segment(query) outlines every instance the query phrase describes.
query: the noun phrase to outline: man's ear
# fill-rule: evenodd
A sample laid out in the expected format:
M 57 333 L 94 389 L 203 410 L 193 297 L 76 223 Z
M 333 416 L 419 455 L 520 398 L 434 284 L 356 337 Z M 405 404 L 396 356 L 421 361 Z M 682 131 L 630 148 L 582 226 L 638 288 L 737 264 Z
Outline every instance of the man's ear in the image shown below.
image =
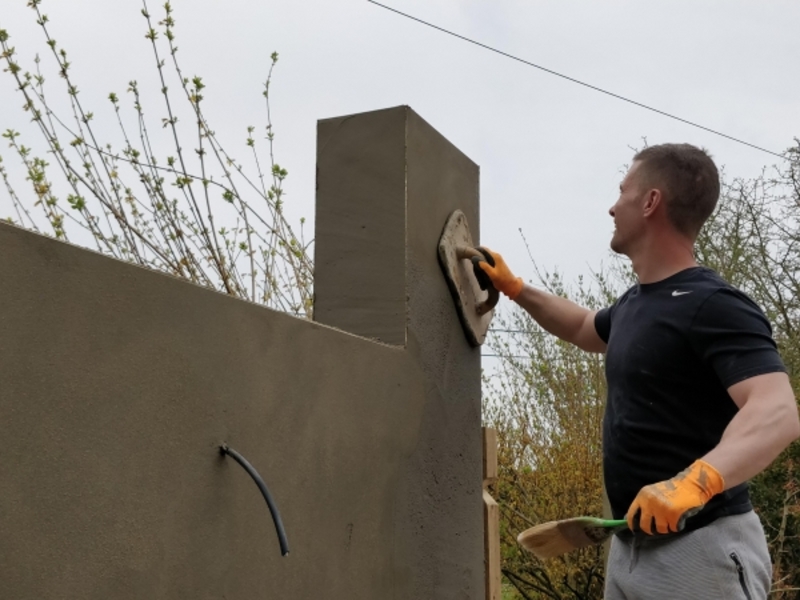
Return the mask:
M 662 204 L 664 200 L 662 192 L 658 188 L 653 188 L 648 191 L 645 197 L 645 201 L 643 207 L 645 217 L 652 216 Z

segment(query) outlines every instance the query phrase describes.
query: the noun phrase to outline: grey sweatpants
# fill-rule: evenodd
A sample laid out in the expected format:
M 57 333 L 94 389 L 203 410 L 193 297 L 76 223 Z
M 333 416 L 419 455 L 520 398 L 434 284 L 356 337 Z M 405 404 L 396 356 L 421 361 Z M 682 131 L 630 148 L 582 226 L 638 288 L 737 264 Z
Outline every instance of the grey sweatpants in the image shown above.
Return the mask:
M 640 540 L 622 541 L 616 535 L 612 540 L 606 575 L 605 600 L 658 600 L 687 599 L 762 600 L 767 598 L 771 582 L 772 568 L 763 528 L 757 515 L 751 511 L 744 514 L 720 518 L 704 528 L 672 537 L 650 537 Z

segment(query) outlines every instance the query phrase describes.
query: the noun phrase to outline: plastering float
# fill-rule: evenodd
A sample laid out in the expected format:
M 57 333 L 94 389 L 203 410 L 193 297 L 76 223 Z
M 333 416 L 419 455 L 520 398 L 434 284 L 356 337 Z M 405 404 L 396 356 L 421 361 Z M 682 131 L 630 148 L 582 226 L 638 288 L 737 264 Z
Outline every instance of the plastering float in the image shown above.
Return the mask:
M 466 336 L 471 345 L 478 346 L 484 343 L 493 314 L 493 310 L 499 299 L 499 293 L 491 284 L 487 276 L 474 264 L 474 260 L 485 260 L 493 265 L 493 260 L 488 253 L 483 253 L 474 245 L 466 217 L 461 210 L 456 210 L 448 218 L 440 238 L 438 249 L 439 261 L 451 292 Z

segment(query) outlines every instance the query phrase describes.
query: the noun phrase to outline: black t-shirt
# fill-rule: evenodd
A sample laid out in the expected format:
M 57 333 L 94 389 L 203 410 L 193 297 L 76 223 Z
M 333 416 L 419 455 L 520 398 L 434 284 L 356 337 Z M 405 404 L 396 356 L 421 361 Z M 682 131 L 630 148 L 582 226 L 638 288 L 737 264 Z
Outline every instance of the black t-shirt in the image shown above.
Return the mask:
M 773 341 L 770 324 L 758 306 L 745 294 L 731 286 L 712 270 L 695 266 L 656 283 L 635 285 L 624 293 L 613 305 L 598 312 L 595 318 L 595 329 L 607 344 L 606 365 L 608 396 L 603 426 L 603 463 L 605 484 L 614 517 L 622 519 L 642 486 L 671 478 L 707 453 L 718 444 L 725 429 L 738 410 L 727 391 L 730 386 L 756 375 L 786 370 Z M 751 509 L 746 482 L 714 497 L 698 515 L 686 521 L 686 530 L 695 529 L 720 516 L 745 512 Z

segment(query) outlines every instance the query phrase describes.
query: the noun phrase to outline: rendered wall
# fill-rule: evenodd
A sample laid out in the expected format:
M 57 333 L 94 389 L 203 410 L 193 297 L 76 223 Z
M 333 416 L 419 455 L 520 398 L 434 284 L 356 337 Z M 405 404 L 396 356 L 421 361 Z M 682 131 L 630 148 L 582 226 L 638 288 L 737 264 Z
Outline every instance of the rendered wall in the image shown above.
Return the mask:
M 346 293 L 358 294 L 360 272 L 348 281 L 348 261 L 325 260 L 325 205 L 335 213 L 353 205 L 367 228 L 377 227 L 391 211 L 390 227 L 402 227 L 404 244 L 367 244 L 369 253 L 397 269 L 380 287 L 399 318 L 393 320 L 376 310 L 373 322 L 395 337 L 379 342 L 275 312 L 6 225 L 0 225 L 0 503 L 0 598 L 161 599 L 188 598 L 281 599 L 480 598 L 483 590 L 479 356 L 467 345 L 436 261 L 436 241 L 451 208 L 467 210 L 477 238 L 477 169 L 409 109 L 403 107 L 348 118 L 348 124 L 325 130 L 336 120 L 321 122 L 318 204 L 318 321 L 336 322 L 338 312 L 372 301 L 339 294 L 339 307 L 325 307 L 326 294 L 338 294 L 325 269 L 337 269 Z M 252 481 L 232 460 L 218 455 L 221 442 L 227 442 L 259 469 L 281 510 L 292 552 L 281 558 L 270 516 Z M 376 170 L 387 169 L 365 187 L 374 203 L 368 211 L 348 187 Z M 340 184 L 325 179 L 326 169 L 351 169 Z M 345 221 L 332 229 L 347 239 L 356 236 Z M 361 154 L 347 137 L 356 133 Z
M 482 512 L 482 467 L 480 351 L 468 345 L 438 261 L 438 242 L 447 218 L 457 208 L 466 213 L 474 241 L 479 240 L 479 171 L 477 166 L 407 106 L 320 121 L 318 129 L 318 155 L 315 302 L 315 319 L 358 334 L 403 346 L 424 373 L 425 401 L 413 452 L 404 463 L 396 535 L 410 551 L 412 577 L 406 598 L 479 598 L 483 588 Z

